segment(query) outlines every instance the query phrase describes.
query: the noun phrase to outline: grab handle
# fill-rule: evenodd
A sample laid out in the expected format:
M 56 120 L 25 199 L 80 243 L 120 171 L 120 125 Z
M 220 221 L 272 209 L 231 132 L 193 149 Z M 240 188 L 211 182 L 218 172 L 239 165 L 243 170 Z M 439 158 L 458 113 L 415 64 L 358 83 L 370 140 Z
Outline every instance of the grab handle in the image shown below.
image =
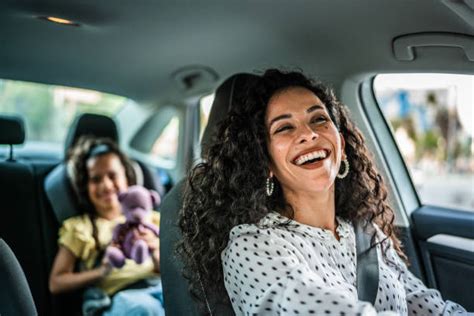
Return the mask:
M 455 47 L 463 49 L 464 52 L 467 58 L 470 62 L 474 62 L 474 37 L 469 35 L 449 33 L 421 33 L 419 34 L 411 34 L 398 37 L 393 40 L 393 51 L 396 59 L 402 61 L 413 61 L 415 58 L 415 53 L 414 49 L 418 47 Z

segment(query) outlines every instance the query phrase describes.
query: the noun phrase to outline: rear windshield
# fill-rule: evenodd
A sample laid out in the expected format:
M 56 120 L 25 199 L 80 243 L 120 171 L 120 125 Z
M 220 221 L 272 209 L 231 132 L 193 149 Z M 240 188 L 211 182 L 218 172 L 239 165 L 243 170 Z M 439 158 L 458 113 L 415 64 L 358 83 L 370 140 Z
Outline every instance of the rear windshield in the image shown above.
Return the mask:
M 25 142 L 44 142 L 60 144 L 64 142 L 67 132 L 72 121 L 79 113 L 95 113 L 110 116 L 114 116 L 128 100 L 127 98 L 95 91 L 68 87 L 0 79 L 0 114 L 16 114 L 22 116 L 25 122 L 26 134 L 26 138 Z

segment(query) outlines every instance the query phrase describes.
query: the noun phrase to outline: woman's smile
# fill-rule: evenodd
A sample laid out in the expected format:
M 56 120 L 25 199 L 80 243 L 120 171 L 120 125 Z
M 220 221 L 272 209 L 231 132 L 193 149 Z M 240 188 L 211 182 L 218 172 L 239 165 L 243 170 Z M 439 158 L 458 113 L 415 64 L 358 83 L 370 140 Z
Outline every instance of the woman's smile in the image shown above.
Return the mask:
M 297 155 L 297 157 L 293 159 L 293 163 L 297 165 L 297 166 L 301 166 L 315 163 L 319 161 L 321 161 L 327 158 L 330 154 L 330 150 L 318 148 L 314 148 L 316 149 L 311 149 L 303 152 L 303 153 Z

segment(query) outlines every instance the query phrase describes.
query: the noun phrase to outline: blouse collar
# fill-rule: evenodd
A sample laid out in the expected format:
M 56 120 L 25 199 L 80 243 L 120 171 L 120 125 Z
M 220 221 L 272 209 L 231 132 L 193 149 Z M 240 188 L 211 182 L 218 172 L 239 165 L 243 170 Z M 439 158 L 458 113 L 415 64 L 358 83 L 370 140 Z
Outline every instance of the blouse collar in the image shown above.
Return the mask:
M 324 240 L 331 238 L 334 239 L 334 235 L 330 230 L 317 227 L 315 227 L 300 223 L 294 220 L 288 218 L 276 212 L 271 212 L 261 219 L 259 225 L 266 226 L 285 225 L 289 228 L 297 231 L 311 235 Z M 336 230 L 340 238 L 346 238 L 350 237 L 351 228 L 351 224 L 347 221 L 336 215 L 336 219 L 338 223 Z

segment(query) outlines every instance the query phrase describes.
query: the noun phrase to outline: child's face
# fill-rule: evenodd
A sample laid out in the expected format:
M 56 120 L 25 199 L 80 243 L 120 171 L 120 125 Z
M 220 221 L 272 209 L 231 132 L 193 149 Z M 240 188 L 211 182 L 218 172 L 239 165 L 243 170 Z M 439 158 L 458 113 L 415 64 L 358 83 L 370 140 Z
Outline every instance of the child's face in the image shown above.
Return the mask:
M 104 215 L 111 211 L 115 211 L 120 209 L 120 204 L 118 200 L 118 193 L 126 190 L 128 186 L 125 169 L 117 155 L 113 153 L 106 154 L 91 158 L 87 161 L 88 183 L 88 194 L 91 201 L 99 215 Z

